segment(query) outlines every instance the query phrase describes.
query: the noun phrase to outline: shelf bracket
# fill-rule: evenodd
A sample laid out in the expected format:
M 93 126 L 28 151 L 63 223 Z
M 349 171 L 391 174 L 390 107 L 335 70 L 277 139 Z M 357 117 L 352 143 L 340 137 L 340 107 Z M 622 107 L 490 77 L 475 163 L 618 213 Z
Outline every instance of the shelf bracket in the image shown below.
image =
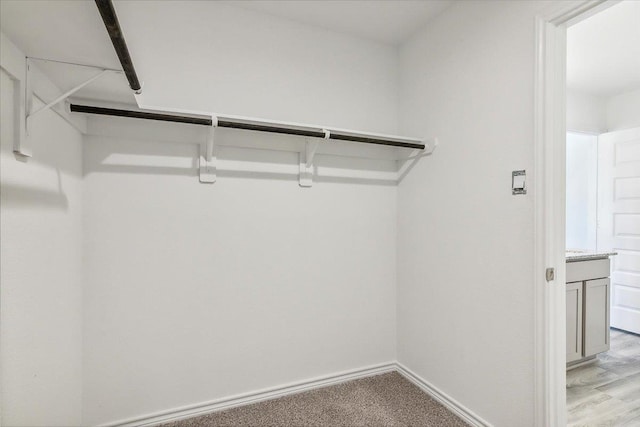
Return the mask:
M 207 136 L 207 140 L 201 147 L 201 151 L 199 159 L 199 181 L 202 183 L 215 183 L 217 178 L 216 159 L 214 151 L 214 146 L 215 130 L 218 124 L 217 116 L 211 116 L 212 123 Z
M 33 111 L 34 93 L 34 73 L 31 66 L 31 62 L 28 57 L 26 60 L 26 69 L 25 92 L 25 134 L 29 137 L 30 129 L 30 117 Z M 27 150 L 31 151 L 31 147 L 26 147 Z
M 313 162 L 319 146 L 319 140 L 309 138 L 305 144 L 305 150 L 299 153 L 299 185 L 302 187 L 311 187 L 313 178 Z M 324 141 L 327 141 L 330 137 L 330 132 L 323 128 L 324 136 Z
M 398 174 L 397 183 L 399 184 L 407 175 L 412 168 L 419 162 L 421 158 L 431 155 L 439 144 L 438 139 L 434 137 L 426 138 L 423 142 L 425 146 L 425 150 L 414 150 L 410 156 L 398 162 Z
M 31 139 L 29 137 L 29 131 L 27 119 L 29 113 L 32 109 L 33 97 L 32 72 L 30 68 L 30 62 L 28 58 L 25 58 L 25 66 L 24 81 L 15 80 L 17 83 L 14 90 L 18 91 L 14 94 L 16 104 L 20 106 L 16 113 L 21 115 L 24 120 L 20 119 L 20 123 L 18 133 L 18 137 L 14 142 L 13 150 L 19 161 L 25 161 L 33 155 Z
M 62 94 L 50 102 L 36 110 L 32 112 L 33 96 L 33 82 L 31 82 L 31 74 L 29 71 L 29 64 L 27 64 L 27 89 L 26 93 L 27 99 L 27 110 L 26 123 L 27 135 L 28 135 L 31 127 L 31 123 L 34 117 L 42 112 L 50 109 L 84 87 L 88 85 L 106 74 L 114 71 L 106 69 L 103 70 L 89 79 Z
M 17 161 L 26 162 L 32 156 L 31 147 L 26 137 L 26 126 L 25 122 L 26 114 L 26 85 L 28 60 L 24 55 L 10 40 L 5 37 L 3 33 L 0 33 L 0 67 L 7 75 L 11 81 L 11 85 L 13 90 L 12 108 L 13 112 L 13 137 L 12 150 Z M 2 95 L 4 99 L 6 95 L 3 91 Z M 1 126 L 4 127 L 4 121 Z

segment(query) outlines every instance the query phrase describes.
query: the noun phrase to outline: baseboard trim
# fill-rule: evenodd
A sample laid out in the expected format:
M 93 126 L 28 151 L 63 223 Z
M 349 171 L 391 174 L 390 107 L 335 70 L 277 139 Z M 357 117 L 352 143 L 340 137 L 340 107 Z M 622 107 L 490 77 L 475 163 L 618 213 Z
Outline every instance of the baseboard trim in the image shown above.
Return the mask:
M 396 371 L 413 383 L 463 420 L 472 426 L 477 427 L 491 427 L 490 423 L 483 419 L 472 411 L 461 404 L 450 396 L 443 392 L 433 385 L 416 374 L 400 363 L 396 363 Z
M 598 360 L 597 355 L 593 355 L 586 359 L 572 362 L 570 362 L 566 365 L 566 369 L 567 371 L 580 367 L 590 364 L 594 363 Z
M 101 427 L 148 427 L 169 422 L 176 421 L 223 410 L 299 393 L 358 379 L 395 371 L 417 386 L 470 425 L 476 427 L 492 427 L 489 423 L 448 395 L 401 364 L 396 362 L 386 363 L 315 378 L 220 399 L 182 407 L 128 419 L 102 424 Z
M 286 396 L 333 385 L 348 381 L 395 371 L 396 367 L 395 361 L 363 368 L 315 378 L 229 397 L 212 401 L 186 406 L 133 418 L 102 424 L 101 427 L 147 427 L 206 414 L 222 410 Z

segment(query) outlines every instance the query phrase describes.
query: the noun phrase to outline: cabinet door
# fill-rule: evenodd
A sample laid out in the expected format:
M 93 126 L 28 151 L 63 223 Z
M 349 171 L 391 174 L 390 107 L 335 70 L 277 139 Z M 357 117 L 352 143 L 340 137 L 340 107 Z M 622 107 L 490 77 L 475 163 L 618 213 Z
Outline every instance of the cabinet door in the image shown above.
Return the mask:
M 585 282 L 584 289 L 584 305 L 583 309 L 584 317 L 584 357 L 586 357 L 609 350 L 609 306 L 610 282 L 608 278 L 606 279 L 590 280 Z
M 583 282 L 566 283 L 566 363 L 571 362 L 582 358 L 583 342 Z

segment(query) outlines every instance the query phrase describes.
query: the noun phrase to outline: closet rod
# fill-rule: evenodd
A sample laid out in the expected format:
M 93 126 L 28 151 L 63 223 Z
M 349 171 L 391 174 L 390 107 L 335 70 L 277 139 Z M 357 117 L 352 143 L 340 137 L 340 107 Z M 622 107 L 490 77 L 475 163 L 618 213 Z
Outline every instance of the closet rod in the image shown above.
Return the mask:
M 112 116 L 133 118 L 183 123 L 208 126 L 212 125 L 211 119 L 202 118 L 159 113 L 155 113 L 140 111 L 136 111 L 108 108 L 74 104 L 70 104 L 70 111 L 72 112 Z
M 191 124 L 208 126 L 212 126 L 212 120 L 207 118 L 203 118 L 160 113 L 156 113 L 108 108 L 84 105 L 72 104 L 70 106 L 71 113 L 72 112 L 122 117 L 143 119 Z M 325 132 L 320 130 L 317 131 L 286 127 L 277 125 L 261 124 L 234 121 L 228 118 L 218 118 L 217 126 L 221 127 L 275 133 L 321 138 L 325 138 Z M 330 131 L 328 139 L 398 147 L 402 148 L 425 149 L 425 144 L 399 141 L 371 136 L 355 135 L 339 132 L 341 131 Z
M 113 45 L 129 83 L 131 89 L 137 94 L 141 94 L 141 85 L 137 75 L 125 40 L 113 4 L 111 0 L 95 0 L 96 4 Z

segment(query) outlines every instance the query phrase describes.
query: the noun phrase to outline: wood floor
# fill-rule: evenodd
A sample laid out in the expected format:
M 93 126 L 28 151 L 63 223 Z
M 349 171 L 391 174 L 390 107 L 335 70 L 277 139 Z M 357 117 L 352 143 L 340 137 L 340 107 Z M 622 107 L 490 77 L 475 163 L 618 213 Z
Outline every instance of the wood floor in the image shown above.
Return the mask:
M 640 426 L 640 336 L 612 329 L 610 351 L 599 355 L 597 361 L 589 365 L 577 368 L 567 372 L 567 394 L 568 426 Z

